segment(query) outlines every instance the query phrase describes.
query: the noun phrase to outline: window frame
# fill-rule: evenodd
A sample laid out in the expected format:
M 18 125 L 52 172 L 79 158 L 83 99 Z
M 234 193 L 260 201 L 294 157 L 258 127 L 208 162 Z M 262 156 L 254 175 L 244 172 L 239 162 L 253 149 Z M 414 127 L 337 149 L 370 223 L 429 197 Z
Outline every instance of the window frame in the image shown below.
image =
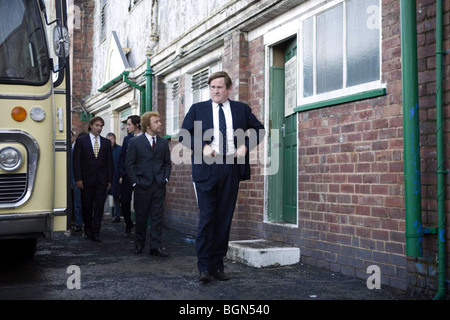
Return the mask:
M 385 86 L 382 82 L 382 51 L 381 18 L 381 0 L 378 0 L 379 42 L 379 76 L 378 80 L 368 82 L 348 87 L 346 87 L 347 83 L 347 42 L 346 29 L 347 21 L 346 10 L 347 0 L 335 0 L 317 6 L 299 17 L 297 34 L 298 44 L 298 53 L 299 57 L 297 66 L 298 68 L 297 107 L 294 111 L 299 112 L 325 106 L 368 98 L 386 94 L 386 90 Z M 342 73 L 343 81 L 343 88 L 318 94 L 317 93 L 317 71 L 316 67 L 317 55 L 316 20 L 318 15 L 339 5 L 342 5 L 343 15 L 343 59 Z M 303 22 L 312 17 L 313 19 L 313 32 L 314 36 L 313 43 L 313 95 L 307 97 L 303 97 L 304 84 L 303 69 L 304 71 L 303 56 Z
M 167 112 L 166 131 L 168 136 L 174 136 L 178 134 L 180 129 L 179 124 L 180 96 L 180 92 L 179 90 L 180 86 L 180 82 L 178 78 L 172 80 L 167 83 L 166 97 L 167 101 Z M 175 85 L 177 90 L 176 94 L 174 94 L 174 89 Z

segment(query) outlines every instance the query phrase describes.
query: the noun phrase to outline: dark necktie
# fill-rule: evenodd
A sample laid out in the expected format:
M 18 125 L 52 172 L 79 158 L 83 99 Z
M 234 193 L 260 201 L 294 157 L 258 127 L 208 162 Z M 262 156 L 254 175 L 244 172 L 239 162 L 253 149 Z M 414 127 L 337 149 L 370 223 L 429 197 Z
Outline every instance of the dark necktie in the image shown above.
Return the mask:
M 226 130 L 226 124 L 225 117 L 222 104 L 219 104 L 219 129 L 221 133 L 221 140 L 219 138 L 219 145 L 222 140 L 222 154 L 226 154 L 227 141 Z
M 152 149 L 155 150 L 156 146 L 156 141 L 155 137 L 152 137 Z

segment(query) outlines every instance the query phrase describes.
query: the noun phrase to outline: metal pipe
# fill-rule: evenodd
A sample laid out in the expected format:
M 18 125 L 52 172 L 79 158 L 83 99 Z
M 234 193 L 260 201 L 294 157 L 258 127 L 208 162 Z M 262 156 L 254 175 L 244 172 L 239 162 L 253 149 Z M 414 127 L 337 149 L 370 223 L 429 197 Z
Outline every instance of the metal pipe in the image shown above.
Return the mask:
M 405 222 L 406 256 L 421 257 L 423 253 L 423 233 L 421 211 L 421 188 L 420 155 L 419 143 L 418 84 L 417 49 L 416 10 L 416 0 L 400 0 L 401 33 L 402 82 L 403 112 L 404 159 L 405 206 Z
M 443 120 L 443 95 L 442 91 L 443 77 L 443 57 L 444 53 L 443 48 L 443 0 L 437 0 L 436 5 L 436 124 L 437 130 L 436 134 L 437 164 L 437 214 L 437 226 L 438 248 L 438 290 L 434 299 L 440 299 L 444 298 L 445 294 L 446 263 L 445 262 L 445 175 L 449 171 L 444 169 L 443 130 L 444 121 Z
M 145 90 L 144 88 L 140 86 L 128 79 L 129 72 L 127 71 L 125 71 L 122 73 L 123 77 L 123 81 L 126 83 L 139 90 L 141 94 L 141 114 L 145 113 L 146 105 L 146 98 L 144 94 L 143 94 Z
M 152 72 L 150 64 L 150 60 L 147 56 L 147 67 L 145 71 L 146 83 L 145 94 L 146 92 L 146 111 L 152 111 L 152 80 L 151 75 L 152 77 Z

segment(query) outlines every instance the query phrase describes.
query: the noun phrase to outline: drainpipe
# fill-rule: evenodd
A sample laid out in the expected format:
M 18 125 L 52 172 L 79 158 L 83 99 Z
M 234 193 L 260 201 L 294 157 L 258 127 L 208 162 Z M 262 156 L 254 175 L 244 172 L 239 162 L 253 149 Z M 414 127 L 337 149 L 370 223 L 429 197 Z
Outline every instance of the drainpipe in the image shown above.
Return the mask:
M 442 91 L 443 77 L 443 56 L 446 52 L 443 51 L 443 0 L 437 0 L 436 5 L 436 121 L 437 131 L 436 135 L 437 155 L 437 211 L 437 226 L 438 248 L 438 290 L 434 299 L 443 299 L 445 295 L 446 277 L 445 250 L 445 175 L 449 171 L 444 169 L 443 131 L 443 95 Z
M 135 83 L 128 79 L 129 71 L 125 71 L 122 73 L 123 77 L 123 82 L 124 82 L 135 88 L 139 90 L 141 94 L 141 114 L 145 113 L 146 105 L 146 98 L 144 94 L 144 88 L 143 88 Z
M 145 71 L 146 83 L 145 93 L 146 105 L 146 111 L 152 111 L 152 80 L 151 75 L 152 77 L 152 72 L 150 64 L 150 60 L 147 56 L 147 67 Z
M 421 213 L 421 189 L 419 135 L 418 92 L 417 44 L 416 19 L 416 0 L 400 0 L 401 33 L 402 83 L 403 117 L 404 155 L 405 210 L 405 223 L 406 255 L 413 257 L 421 257 L 423 253 L 423 246 L 422 239 L 423 233 Z

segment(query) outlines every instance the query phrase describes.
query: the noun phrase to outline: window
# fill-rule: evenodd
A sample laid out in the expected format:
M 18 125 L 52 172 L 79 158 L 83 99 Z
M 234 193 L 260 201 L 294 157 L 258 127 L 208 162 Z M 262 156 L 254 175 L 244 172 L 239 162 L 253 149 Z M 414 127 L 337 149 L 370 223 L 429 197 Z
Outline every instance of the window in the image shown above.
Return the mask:
M 101 19 L 100 24 L 101 22 L 100 31 L 100 44 L 106 37 L 106 30 L 107 12 L 107 2 L 106 0 L 102 0 L 101 13 Z
M 191 86 L 193 97 L 193 103 L 199 102 L 202 101 L 207 100 L 210 98 L 210 94 L 208 84 L 208 79 L 210 75 L 210 69 L 206 68 L 192 75 Z
M 45 40 L 45 35 L 36 1 L 27 0 L 13 1 L 0 0 L 0 18 L 2 22 L 0 26 L 0 83 L 10 83 L 36 85 L 42 85 L 48 82 L 50 74 L 50 63 Z
M 300 78 L 299 97 L 300 105 L 331 99 L 380 88 L 381 84 L 380 57 L 381 57 L 380 6 L 380 0 L 341 0 L 327 3 L 320 10 L 304 16 L 301 20 L 300 67 Z
M 179 91 L 179 84 L 178 80 L 168 85 L 167 96 L 168 105 L 167 112 L 167 131 L 166 129 L 168 135 L 173 135 L 179 133 L 179 100 L 180 96 Z

